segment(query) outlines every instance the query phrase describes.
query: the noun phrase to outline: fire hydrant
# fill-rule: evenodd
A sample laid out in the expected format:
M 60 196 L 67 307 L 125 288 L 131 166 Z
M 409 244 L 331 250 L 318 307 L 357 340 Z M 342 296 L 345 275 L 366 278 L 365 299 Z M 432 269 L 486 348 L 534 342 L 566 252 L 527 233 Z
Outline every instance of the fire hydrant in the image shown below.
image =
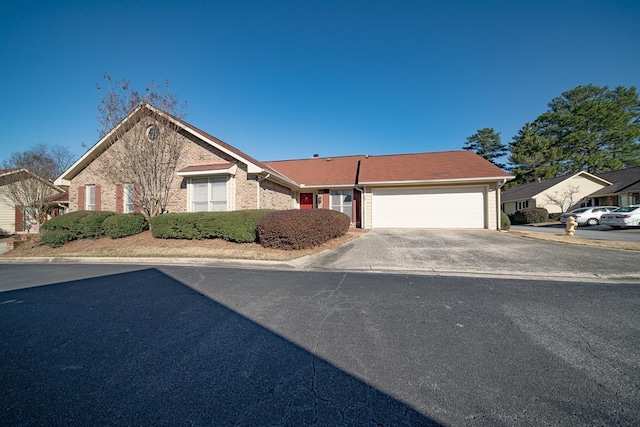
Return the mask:
M 572 216 L 571 216 L 567 218 L 566 223 L 566 235 L 573 236 L 576 228 L 578 224 L 574 217 Z

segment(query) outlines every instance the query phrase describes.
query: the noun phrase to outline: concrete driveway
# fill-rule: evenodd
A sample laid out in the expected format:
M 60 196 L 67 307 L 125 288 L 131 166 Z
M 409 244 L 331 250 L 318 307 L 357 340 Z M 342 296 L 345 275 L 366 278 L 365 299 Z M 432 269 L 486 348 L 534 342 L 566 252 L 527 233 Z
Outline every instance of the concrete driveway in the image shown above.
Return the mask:
M 296 266 L 313 269 L 356 271 L 390 271 L 429 274 L 477 274 L 498 276 L 574 280 L 619 280 L 640 282 L 640 256 L 637 252 L 572 245 L 529 239 L 497 231 L 485 230 L 386 229 L 372 231 L 338 249 L 298 260 Z

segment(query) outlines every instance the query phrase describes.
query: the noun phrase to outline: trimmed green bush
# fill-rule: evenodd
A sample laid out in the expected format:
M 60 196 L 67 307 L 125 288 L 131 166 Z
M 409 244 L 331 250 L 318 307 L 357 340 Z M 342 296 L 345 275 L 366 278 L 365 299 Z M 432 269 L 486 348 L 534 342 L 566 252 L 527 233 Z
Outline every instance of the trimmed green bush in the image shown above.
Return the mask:
M 104 230 L 102 226 L 103 221 L 110 216 L 115 215 L 115 212 L 103 211 L 77 211 L 53 218 L 45 222 L 42 226 L 41 238 L 44 243 L 52 246 L 47 242 L 51 242 L 60 246 L 66 242 L 78 239 L 89 238 L 98 238 L 104 235 Z M 64 238 L 65 242 L 58 244 Z M 54 234 L 49 236 L 50 232 Z
M 511 222 L 508 215 L 501 211 L 501 230 L 509 230 L 511 225 Z
M 513 216 L 513 221 L 517 224 L 527 224 L 547 222 L 549 219 L 549 215 L 547 210 L 543 208 L 526 208 L 516 212 Z
M 152 234 L 155 238 L 176 239 L 209 239 L 218 238 L 237 243 L 255 242 L 257 240 L 256 227 L 259 220 L 272 211 L 268 210 L 239 210 L 241 211 L 219 212 L 175 213 L 164 214 L 151 218 L 150 225 Z
M 41 241 L 45 244 L 53 248 L 59 247 L 68 242 L 69 241 L 73 240 L 71 232 L 68 230 L 63 230 L 53 230 L 43 231 L 41 235 Z
M 42 230 L 45 231 L 64 230 L 69 231 L 73 238 L 71 240 L 75 239 L 82 233 L 78 222 L 83 218 L 93 213 L 93 211 L 76 211 L 53 218 L 42 224 Z
M 349 216 L 336 211 L 324 209 L 312 209 L 310 210 L 297 210 L 275 211 L 267 215 L 258 222 L 257 229 L 259 241 L 264 247 L 268 247 L 289 250 L 298 250 L 313 247 L 345 234 L 349 231 L 350 221 Z
M 79 226 L 81 230 L 81 234 L 78 238 L 91 239 L 96 239 L 105 236 L 105 232 L 103 226 L 105 219 L 116 214 L 115 212 L 105 211 L 95 211 L 79 220 Z
M 148 229 L 149 227 L 148 222 L 142 214 L 138 213 L 128 213 L 126 214 L 118 214 L 107 217 L 102 224 L 105 234 L 113 239 L 121 238 L 138 234 Z

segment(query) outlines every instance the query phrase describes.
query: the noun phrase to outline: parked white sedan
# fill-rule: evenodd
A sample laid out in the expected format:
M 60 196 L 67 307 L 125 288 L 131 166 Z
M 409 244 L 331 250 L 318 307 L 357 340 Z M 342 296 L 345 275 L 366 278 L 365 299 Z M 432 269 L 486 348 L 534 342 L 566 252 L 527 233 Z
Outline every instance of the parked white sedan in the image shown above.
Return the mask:
M 603 214 L 614 211 L 619 208 L 616 206 L 594 206 L 592 207 L 585 207 L 573 210 L 562 214 L 559 219 L 562 224 L 566 223 L 568 217 L 573 216 L 576 220 L 579 226 L 587 225 L 592 226 L 598 225 L 600 219 Z
M 600 224 L 609 226 L 615 229 L 623 228 L 633 226 L 640 226 L 640 205 L 631 205 L 622 207 L 610 213 L 603 214 L 600 219 Z

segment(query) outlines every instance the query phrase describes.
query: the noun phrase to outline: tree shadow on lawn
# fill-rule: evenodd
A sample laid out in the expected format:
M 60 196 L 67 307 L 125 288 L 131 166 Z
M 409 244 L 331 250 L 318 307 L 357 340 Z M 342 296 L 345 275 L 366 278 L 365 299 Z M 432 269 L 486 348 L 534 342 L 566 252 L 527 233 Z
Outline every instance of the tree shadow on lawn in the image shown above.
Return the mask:
M 2 389 L 0 393 L 0 424 L 8 425 L 265 425 L 440 425 L 433 420 L 276 334 L 153 268 L 130 272 L 0 293 L 0 377 Z

